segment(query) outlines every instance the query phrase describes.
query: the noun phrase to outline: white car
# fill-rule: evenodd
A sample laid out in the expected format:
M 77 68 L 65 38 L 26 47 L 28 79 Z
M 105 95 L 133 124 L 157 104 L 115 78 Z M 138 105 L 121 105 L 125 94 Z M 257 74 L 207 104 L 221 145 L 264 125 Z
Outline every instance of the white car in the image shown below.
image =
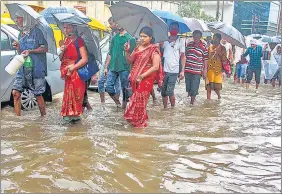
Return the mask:
M 1 69 L 0 76 L 1 90 L 0 92 L 1 102 L 10 102 L 11 105 L 13 105 L 13 101 L 12 90 L 13 85 L 16 75 L 12 76 L 5 71 L 5 68 L 13 58 L 17 54 L 15 49 L 12 46 L 13 41 L 17 39 L 19 31 L 7 25 L 1 24 Z M 52 96 L 59 93 L 63 92 L 64 88 L 64 82 L 61 78 L 60 70 L 60 66 L 61 62 L 58 56 L 53 54 L 47 53 L 47 67 L 46 86 L 46 90 L 43 96 L 46 102 L 52 102 Z M 22 94 L 21 101 L 23 110 L 30 110 L 37 106 L 37 102 L 35 97 L 29 89 L 25 89 Z

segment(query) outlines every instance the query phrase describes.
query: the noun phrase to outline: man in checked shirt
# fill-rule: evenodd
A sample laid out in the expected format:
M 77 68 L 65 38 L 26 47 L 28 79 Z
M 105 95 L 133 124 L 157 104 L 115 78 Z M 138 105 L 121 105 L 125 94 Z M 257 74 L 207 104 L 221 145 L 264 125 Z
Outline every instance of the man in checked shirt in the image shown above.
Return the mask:
M 257 42 L 255 39 L 251 41 L 251 47 L 248 47 L 246 51 L 243 55 L 245 58 L 248 54 L 250 58 L 249 64 L 247 68 L 246 88 L 247 90 L 249 87 L 249 85 L 253 77 L 253 74 L 255 74 L 256 88 L 257 89 L 258 89 L 260 82 L 261 71 L 262 65 L 262 61 L 261 59 L 263 55 L 262 54 L 262 47 L 258 45 L 257 46 Z

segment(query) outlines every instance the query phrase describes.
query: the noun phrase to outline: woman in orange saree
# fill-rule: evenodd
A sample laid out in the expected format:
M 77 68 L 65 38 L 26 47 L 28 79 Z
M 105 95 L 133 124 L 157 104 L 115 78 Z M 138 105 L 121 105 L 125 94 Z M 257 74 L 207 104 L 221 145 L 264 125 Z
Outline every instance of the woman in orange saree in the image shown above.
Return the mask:
M 129 53 L 129 44 L 125 44 L 126 57 L 129 64 L 133 64 L 129 77 L 130 84 L 132 89 L 132 96 L 130 97 L 129 104 L 124 114 L 124 118 L 133 126 L 139 128 L 143 128 L 147 126 L 148 115 L 146 109 L 147 104 L 153 87 L 154 81 L 157 80 L 159 85 L 161 85 L 163 80 L 163 74 L 160 55 L 160 51 L 158 46 L 154 44 L 153 33 L 152 29 L 146 26 L 140 30 L 141 45 L 135 48 L 131 55 Z
M 63 99 L 61 114 L 64 120 L 68 122 L 80 120 L 80 117 L 83 111 L 83 102 L 86 85 L 84 81 L 80 77 L 77 70 L 83 66 L 88 62 L 88 58 L 86 48 L 84 42 L 82 38 L 76 35 L 75 26 L 68 24 L 64 24 L 64 32 L 67 38 L 65 39 L 64 43 L 61 47 L 62 52 L 61 57 L 61 61 L 62 61 L 60 69 L 61 73 L 61 77 L 65 80 L 65 85 Z M 80 60 L 76 49 L 75 42 L 77 41 L 81 58 Z

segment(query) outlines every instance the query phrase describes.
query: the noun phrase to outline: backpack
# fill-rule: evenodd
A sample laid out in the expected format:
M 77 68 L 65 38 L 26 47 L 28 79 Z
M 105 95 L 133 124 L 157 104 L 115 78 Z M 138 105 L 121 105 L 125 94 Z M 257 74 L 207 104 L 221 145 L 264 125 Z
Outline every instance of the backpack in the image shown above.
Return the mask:
M 82 67 L 78 69 L 78 73 L 80 77 L 83 81 L 87 81 L 88 80 L 99 71 L 99 69 L 95 56 L 88 51 L 86 47 L 88 58 L 88 63 Z M 78 60 L 75 62 L 78 62 L 81 58 L 81 57 L 78 44 L 78 37 L 75 41 L 75 45 L 78 56 Z

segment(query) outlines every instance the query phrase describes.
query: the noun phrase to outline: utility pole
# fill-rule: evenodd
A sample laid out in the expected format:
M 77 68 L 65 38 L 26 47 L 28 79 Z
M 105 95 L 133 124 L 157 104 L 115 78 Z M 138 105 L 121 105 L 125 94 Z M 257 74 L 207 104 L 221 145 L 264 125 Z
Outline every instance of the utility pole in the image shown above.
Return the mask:
M 278 36 L 280 32 L 280 36 L 282 33 L 282 31 L 281 26 L 282 28 L 281 24 L 282 20 L 281 22 L 282 18 L 282 5 L 280 4 L 282 4 L 280 1 L 279 8 L 280 12 L 279 10 L 278 21 L 278 26 L 276 34 Z
M 224 0 L 223 0 L 222 5 L 222 11 L 221 20 L 223 23 L 224 10 Z
M 255 20 L 255 14 L 252 14 L 252 25 L 251 34 L 255 33 L 254 32 L 254 28 Z
M 253 13 L 252 18 L 252 34 L 255 33 L 255 27 L 256 23 L 260 22 L 260 18 L 257 14 Z
M 219 18 L 219 5 L 220 1 L 218 0 L 217 0 L 217 4 L 216 15 L 216 19 L 218 22 Z

